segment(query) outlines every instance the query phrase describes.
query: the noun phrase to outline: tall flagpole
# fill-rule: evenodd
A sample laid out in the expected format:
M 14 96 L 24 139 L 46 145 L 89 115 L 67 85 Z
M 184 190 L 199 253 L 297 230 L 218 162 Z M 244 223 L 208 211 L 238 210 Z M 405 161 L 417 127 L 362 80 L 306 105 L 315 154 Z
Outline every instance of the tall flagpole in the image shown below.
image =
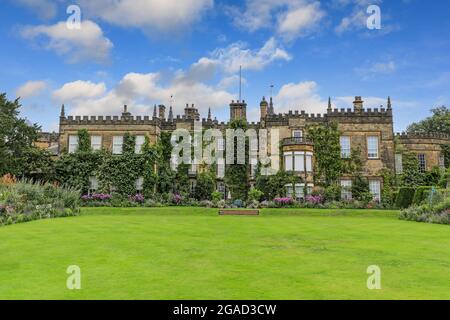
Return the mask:
M 240 66 L 239 81 L 239 99 L 241 102 L 242 98 L 242 66 Z

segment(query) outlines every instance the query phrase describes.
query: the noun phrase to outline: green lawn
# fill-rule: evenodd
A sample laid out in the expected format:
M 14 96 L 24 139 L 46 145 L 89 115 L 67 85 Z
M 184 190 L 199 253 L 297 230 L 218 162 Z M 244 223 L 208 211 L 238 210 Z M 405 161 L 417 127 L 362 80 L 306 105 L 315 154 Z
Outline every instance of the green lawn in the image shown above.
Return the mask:
M 283 210 L 267 209 L 258 217 L 222 217 L 217 215 L 217 209 L 181 208 L 135 209 L 84 209 L 80 217 L 38 221 L 0 228 L 0 299 L 450 299 L 450 226 L 399 221 L 395 211 L 342 210 Z M 82 276 L 82 290 L 72 292 L 66 288 L 66 270 L 69 265 L 80 265 Z M 366 269 L 370 265 L 378 265 L 382 272 L 382 290 L 368 290 Z

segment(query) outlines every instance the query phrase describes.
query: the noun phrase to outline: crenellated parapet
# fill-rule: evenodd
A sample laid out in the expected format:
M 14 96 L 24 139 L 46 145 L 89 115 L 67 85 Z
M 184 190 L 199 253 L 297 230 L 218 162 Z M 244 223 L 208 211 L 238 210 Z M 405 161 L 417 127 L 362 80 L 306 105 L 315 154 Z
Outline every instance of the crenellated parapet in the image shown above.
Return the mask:
M 116 116 L 69 116 L 65 117 L 60 117 L 60 125 L 161 125 L 161 119 L 147 116 L 128 116 L 124 117 Z
M 417 139 L 415 140 L 421 139 L 444 140 L 448 142 L 446 143 L 450 143 L 450 135 L 448 135 L 444 133 L 411 133 L 401 132 L 403 133 L 398 133 L 396 134 L 396 138 L 402 140 L 406 140 Z

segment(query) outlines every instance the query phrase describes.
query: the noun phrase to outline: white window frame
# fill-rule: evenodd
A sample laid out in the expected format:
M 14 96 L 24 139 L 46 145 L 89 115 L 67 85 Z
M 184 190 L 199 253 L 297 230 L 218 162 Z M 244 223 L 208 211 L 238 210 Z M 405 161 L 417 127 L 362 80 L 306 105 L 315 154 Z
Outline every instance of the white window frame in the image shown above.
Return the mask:
M 289 184 L 285 185 L 286 192 L 286 196 L 289 198 L 294 198 L 294 188 L 292 184 Z
M 377 136 L 368 136 L 367 139 L 367 153 L 368 159 L 379 159 L 379 137 Z
M 91 149 L 94 151 L 100 151 L 102 148 L 102 136 L 100 135 L 93 135 L 90 137 L 91 143 Z
M 341 157 L 343 159 L 347 159 L 351 157 L 351 140 L 350 136 L 341 136 L 340 139 Z
M 287 152 L 285 153 L 284 154 L 284 167 L 285 171 L 294 171 L 294 153 L 292 152 Z
M 351 192 L 353 181 L 349 179 L 344 179 L 342 180 L 341 181 L 341 199 L 344 200 L 352 200 L 352 190 Z
M 135 153 L 138 154 L 142 154 L 142 150 L 143 146 L 145 143 L 145 135 L 137 135 L 135 138 Z
M 306 172 L 310 173 L 313 172 L 313 153 L 309 152 L 306 152 L 305 161 L 305 168 Z
M 373 200 L 376 201 L 381 201 L 381 181 L 379 180 L 369 180 L 369 188 L 370 192 L 373 196 Z
M 123 153 L 123 147 L 124 137 L 122 136 L 113 136 L 113 142 L 112 153 L 116 155 L 119 155 Z
M 78 150 L 79 144 L 79 139 L 78 135 L 69 135 L 68 140 L 68 153 L 74 153 Z
M 293 161 L 293 167 L 295 172 L 305 172 L 305 153 L 303 152 L 294 152 Z

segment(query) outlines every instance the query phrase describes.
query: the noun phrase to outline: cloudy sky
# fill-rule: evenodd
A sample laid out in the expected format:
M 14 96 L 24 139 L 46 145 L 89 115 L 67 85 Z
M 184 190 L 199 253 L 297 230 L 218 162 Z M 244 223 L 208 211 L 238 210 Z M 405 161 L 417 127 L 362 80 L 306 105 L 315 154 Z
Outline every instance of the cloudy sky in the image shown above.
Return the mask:
M 205 117 L 209 106 L 218 120 L 228 120 L 228 103 L 239 96 L 239 66 L 243 68 L 243 97 L 249 104 L 249 119 L 255 122 L 259 117 L 259 102 L 263 96 L 270 96 L 272 84 L 276 112 L 281 113 L 291 109 L 317 113 L 324 112 L 330 95 L 335 108 L 350 107 L 354 96 L 363 95 L 367 107 L 385 106 L 388 95 L 392 97 L 397 131 L 404 130 L 408 124 L 427 116 L 431 108 L 441 105 L 450 105 L 450 3 L 446 0 L 425 1 L 421 0 L 334 0 L 324 1 L 302 0 L 250 0 L 240 1 L 205 0 L 2 0 L 0 14 L 1 59 L 0 78 L 0 92 L 6 92 L 10 99 L 21 97 L 23 105 L 22 115 L 39 124 L 46 130 L 57 130 L 60 107 L 63 102 L 69 115 L 118 115 L 126 103 L 134 115 L 151 115 L 154 104 L 171 104 L 171 98 L 176 113 L 181 113 L 186 103 L 195 103 Z M 367 29 L 369 5 L 378 5 L 381 10 L 381 30 Z M 75 3 L 81 10 L 81 24 L 79 29 L 68 28 L 67 21 L 73 12 L 67 8 Z

